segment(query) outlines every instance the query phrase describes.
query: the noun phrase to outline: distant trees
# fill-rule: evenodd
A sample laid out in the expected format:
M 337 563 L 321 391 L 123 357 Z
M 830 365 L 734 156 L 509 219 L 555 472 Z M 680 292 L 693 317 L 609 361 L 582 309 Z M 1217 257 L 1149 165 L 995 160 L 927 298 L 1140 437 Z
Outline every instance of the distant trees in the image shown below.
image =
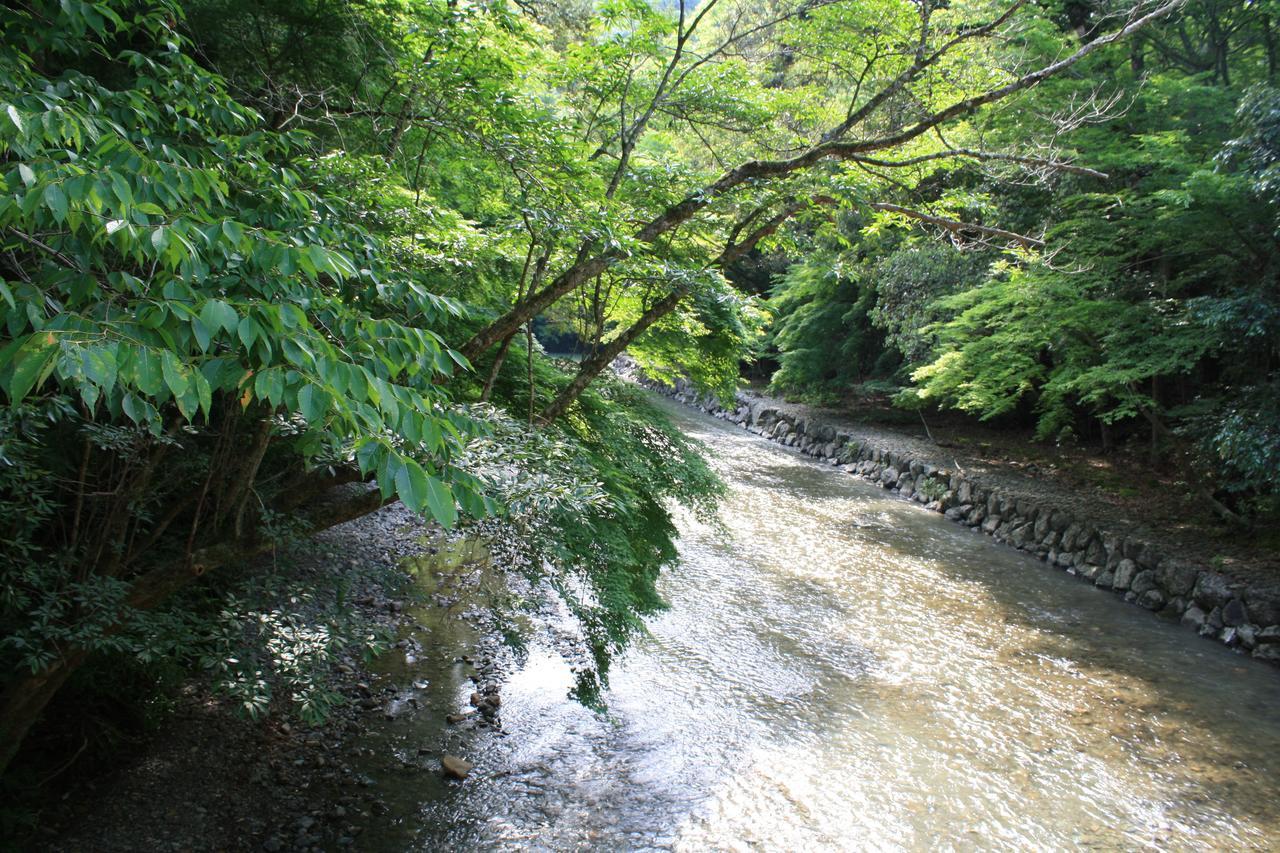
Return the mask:
M 982 120 L 983 134 L 991 140 L 1020 138 L 1068 103 L 1084 121 L 1072 122 L 1056 137 L 1106 176 L 1055 175 L 1052 180 L 1013 185 L 976 162 L 956 162 L 914 187 L 923 200 L 954 198 L 969 215 L 998 215 L 1008 228 L 1045 237 L 1043 251 L 1003 254 L 977 231 L 947 234 L 963 254 L 941 254 L 901 227 L 886 229 L 879 219 L 853 219 L 840 233 L 845 246 L 826 267 L 871 304 L 870 312 L 841 315 L 842 328 L 800 341 L 793 330 L 803 313 L 836 315 L 822 299 L 796 303 L 802 276 L 795 269 L 779 284 L 774 304 L 783 312 L 774 335 L 783 367 L 775 379 L 781 389 L 810 391 L 848 376 L 819 377 L 806 364 L 842 364 L 837 344 L 883 328 L 906 367 L 896 375 L 909 402 L 952 406 L 988 419 L 1029 412 L 1040 439 L 1055 440 L 1100 433 L 1106 443 L 1131 434 L 1185 472 L 1206 508 L 1233 522 L 1275 511 L 1275 486 L 1266 472 L 1280 451 L 1280 424 L 1275 417 L 1278 350 L 1276 263 L 1280 260 L 1273 179 L 1277 102 L 1265 37 L 1271 24 L 1264 9 L 1194 3 L 1136 36 L 1130 47 L 1143 61 L 1127 62 L 1119 52 L 1086 61 L 1076 77 L 1048 82 L 1028 99 L 1024 112 L 994 112 Z M 1109 97 L 1098 86 L 1103 78 L 1118 87 Z

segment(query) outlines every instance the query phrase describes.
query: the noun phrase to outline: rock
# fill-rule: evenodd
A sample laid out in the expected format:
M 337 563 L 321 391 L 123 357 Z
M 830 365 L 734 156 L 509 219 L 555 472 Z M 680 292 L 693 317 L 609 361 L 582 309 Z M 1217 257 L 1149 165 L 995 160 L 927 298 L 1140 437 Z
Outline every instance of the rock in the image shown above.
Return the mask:
M 458 757 L 450 755 L 444 755 L 441 761 L 442 770 L 446 776 L 459 780 L 463 780 L 467 778 L 475 766 L 470 762 Z
M 475 713 L 475 708 L 469 708 L 461 711 L 446 715 L 446 722 L 451 725 L 463 722 Z
M 1145 569 L 1156 569 L 1163 556 L 1155 548 L 1149 545 L 1144 545 L 1136 558 L 1138 565 Z
M 1251 621 L 1261 625 L 1271 625 L 1280 624 L 1280 596 L 1273 592 L 1253 589 L 1246 589 L 1244 599 L 1251 617 Z
M 1204 627 L 1208 633 L 1217 633 L 1224 625 L 1222 617 L 1222 609 L 1218 607 L 1214 607 L 1208 613 Z
M 1268 643 L 1270 644 L 1260 645 L 1253 651 L 1253 657 L 1262 660 L 1273 662 L 1280 663 L 1280 644 L 1276 643 Z
M 1197 579 L 1193 589 L 1193 599 L 1202 607 L 1210 610 L 1215 608 L 1224 606 L 1234 595 L 1233 586 L 1225 576 L 1215 572 L 1202 572 Z
M 1260 644 L 1267 643 L 1280 643 L 1280 625 L 1273 625 L 1261 629 L 1257 635 L 1257 640 Z
M 1001 523 L 1002 519 L 999 515 L 991 515 L 981 525 L 983 532 L 989 535 L 994 533 Z
M 1031 539 L 1034 527 L 1033 523 L 1025 523 L 1012 530 L 1009 537 L 1012 544 L 1019 549 L 1024 548 Z
M 1112 569 L 1108 569 L 1098 576 L 1094 584 L 1103 589 L 1112 589 L 1114 584 L 1115 576 L 1115 571 Z
M 1222 621 L 1225 626 L 1231 627 L 1235 627 L 1249 621 L 1248 613 L 1243 602 L 1238 598 L 1232 598 L 1222 609 Z
M 1137 567 L 1134 561 L 1126 558 L 1120 561 L 1115 570 L 1115 575 L 1113 583 L 1113 588 L 1119 591 L 1124 591 L 1129 589 L 1137 572 Z
M 1138 604 L 1146 609 L 1154 611 L 1159 610 L 1164 606 L 1166 600 L 1164 595 L 1159 589 L 1153 588 L 1143 593 L 1138 596 Z
M 1130 590 L 1140 597 L 1148 591 L 1157 588 L 1154 570 L 1146 569 L 1136 574 L 1132 580 L 1130 586 Z
M 1073 566 L 1075 558 L 1075 554 L 1064 551 L 1057 554 L 1056 564 L 1061 568 L 1069 568 Z
M 1192 628 L 1198 630 L 1205 625 L 1207 617 L 1206 613 L 1198 606 L 1192 605 L 1183 614 L 1181 618 L 1181 624 Z
M 1245 623 L 1237 627 L 1237 630 L 1241 645 L 1246 649 L 1250 650 L 1256 647 L 1257 643 L 1257 627 L 1249 623 Z
M 1086 544 L 1081 540 L 1085 534 L 1083 526 L 1078 523 L 1072 523 L 1062 535 L 1061 548 L 1066 551 L 1074 551 L 1078 545 Z
M 484 702 L 484 696 L 479 692 L 473 692 L 470 696 L 469 701 L 472 706 L 478 707 Z
M 1184 596 L 1191 593 L 1197 582 L 1199 571 L 1195 566 L 1185 561 L 1177 559 L 1164 559 L 1158 566 L 1156 572 L 1156 580 L 1160 587 L 1171 596 Z

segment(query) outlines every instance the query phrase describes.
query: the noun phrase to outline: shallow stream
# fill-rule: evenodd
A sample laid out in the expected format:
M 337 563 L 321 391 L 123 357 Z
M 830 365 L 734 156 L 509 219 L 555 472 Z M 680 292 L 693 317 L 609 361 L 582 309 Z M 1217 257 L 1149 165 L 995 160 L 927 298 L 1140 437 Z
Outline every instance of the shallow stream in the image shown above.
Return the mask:
M 466 782 L 445 784 L 435 775 L 409 772 L 377 781 L 392 811 L 360 839 L 365 849 L 834 850 L 865 849 L 1280 849 L 1280 670 L 1241 657 L 911 503 L 727 424 L 668 403 L 683 429 L 706 442 L 731 491 L 722 509 L 723 530 L 683 519 L 680 562 L 661 583 L 671 607 L 614 668 L 605 715 L 566 699 L 572 676 L 555 652 L 536 647 L 502 687 L 501 731 L 445 731 L 441 712 L 465 706 L 472 687 L 459 665 L 431 671 L 432 710 L 390 723 L 377 735 L 404 752 L 428 742 L 459 750 L 477 766 Z

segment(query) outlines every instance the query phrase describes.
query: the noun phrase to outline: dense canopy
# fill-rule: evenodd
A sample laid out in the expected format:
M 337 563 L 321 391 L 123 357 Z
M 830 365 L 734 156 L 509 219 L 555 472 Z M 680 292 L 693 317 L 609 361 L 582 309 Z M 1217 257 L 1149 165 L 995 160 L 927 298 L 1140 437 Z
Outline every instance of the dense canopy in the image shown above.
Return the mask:
M 209 622 L 232 618 L 251 558 L 397 499 L 445 528 L 473 525 L 514 536 L 513 566 L 554 591 L 577 619 L 591 665 L 581 671 L 584 697 L 606 678 L 610 658 L 661 603 L 653 582 L 674 556 L 676 506 L 709 513 L 720 487 L 692 444 L 607 368 L 625 350 L 654 378 L 688 377 L 703 391 L 731 395 L 745 362 L 771 367 L 773 391 L 828 402 L 870 387 L 908 408 L 950 407 L 1055 441 L 1141 439 L 1164 464 L 1185 465 L 1206 510 L 1244 527 L 1277 512 L 1273 471 L 1280 458 L 1280 306 L 1276 282 L 1280 99 L 1270 4 L 878 0 L 604 0 L 188 0 L 32 1 L 0 12 L 0 397 L 0 767 L 10 760 L 49 699 L 86 660 L 199 662 L 255 715 L 281 704 L 318 719 L 332 699 L 321 679 L 333 647 L 370 640 L 335 614 L 329 644 L 286 661 L 233 655 Z

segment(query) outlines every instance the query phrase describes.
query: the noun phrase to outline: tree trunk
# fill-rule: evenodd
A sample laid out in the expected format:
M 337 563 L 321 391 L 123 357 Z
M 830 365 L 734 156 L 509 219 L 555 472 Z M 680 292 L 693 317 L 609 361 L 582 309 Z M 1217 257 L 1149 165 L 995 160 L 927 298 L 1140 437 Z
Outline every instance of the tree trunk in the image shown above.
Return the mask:
M 497 378 L 516 334 L 512 333 L 503 340 L 495 359 L 479 399 L 482 403 L 488 401 Z
M 661 318 L 672 311 L 689 292 L 689 288 L 681 287 L 647 309 L 634 324 L 621 334 L 602 346 L 588 358 L 580 363 L 578 372 L 571 381 L 540 414 L 538 419 L 541 424 L 554 423 L 600 373 L 637 338 Z

